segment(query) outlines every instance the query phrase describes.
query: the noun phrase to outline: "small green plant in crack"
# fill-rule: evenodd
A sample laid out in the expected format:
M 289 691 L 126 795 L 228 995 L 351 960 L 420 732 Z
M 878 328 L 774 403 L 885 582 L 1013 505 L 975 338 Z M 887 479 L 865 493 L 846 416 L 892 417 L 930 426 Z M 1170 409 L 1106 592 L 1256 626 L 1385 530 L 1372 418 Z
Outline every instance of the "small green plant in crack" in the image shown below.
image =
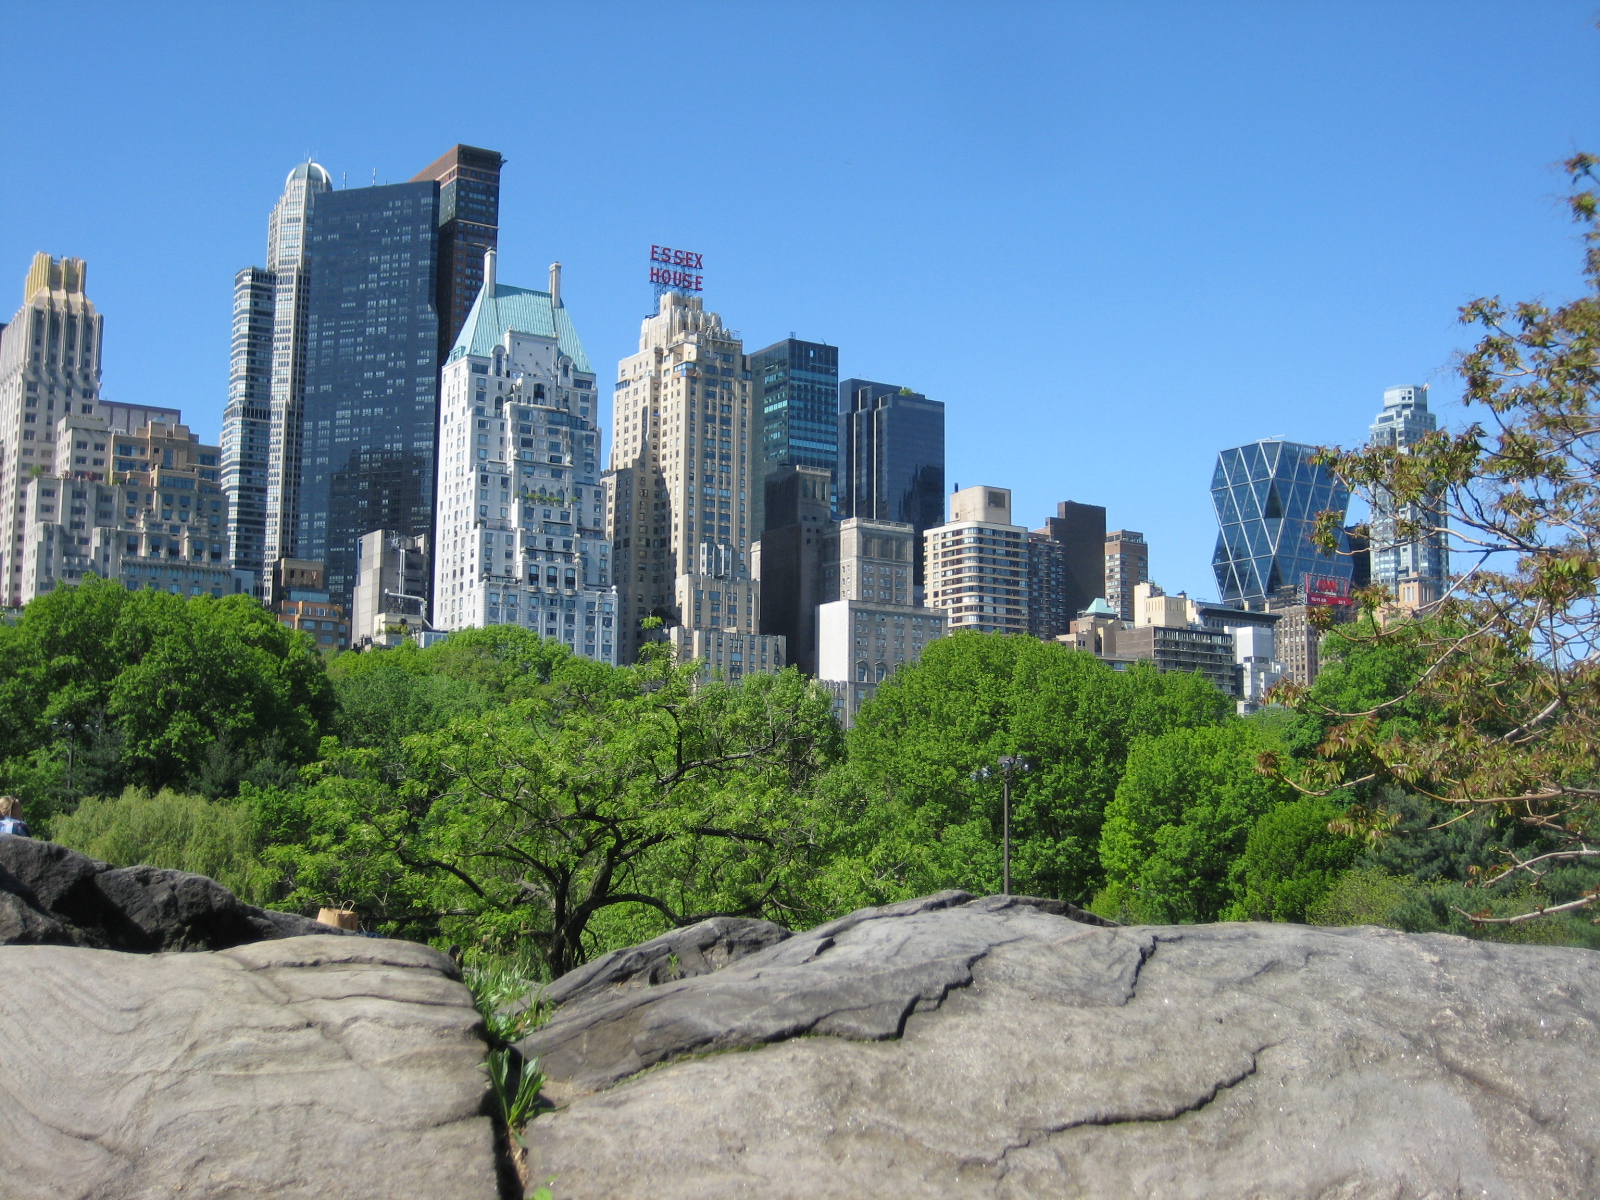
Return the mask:
M 544 985 L 518 966 L 501 963 L 464 968 L 463 981 L 472 993 L 492 1045 L 502 1046 L 514 1043 L 546 1022 L 552 1007 L 544 998 Z
M 471 992 L 484 1025 L 490 1048 L 486 1062 L 497 1111 L 510 1138 L 525 1152 L 524 1129 L 537 1114 L 539 1093 L 546 1078 L 535 1060 L 525 1060 L 513 1044 L 546 1021 L 552 1006 L 544 1000 L 544 985 L 515 964 L 491 963 L 469 966 L 463 972 L 463 980 Z M 521 1157 L 513 1152 L 520 1174 L 524 1168 Z
M 490 1051 L 488 1058 L 489 1073 L 494 1094 L 507 1130 L 520 1146 L 526 1148 L 523 1131 L 536 1114 L 538 1097 L 545 1079 L 544 1073 L 537 1068 L 537 1060 L 525 1060 L 511 1047 L 501 1047 Z

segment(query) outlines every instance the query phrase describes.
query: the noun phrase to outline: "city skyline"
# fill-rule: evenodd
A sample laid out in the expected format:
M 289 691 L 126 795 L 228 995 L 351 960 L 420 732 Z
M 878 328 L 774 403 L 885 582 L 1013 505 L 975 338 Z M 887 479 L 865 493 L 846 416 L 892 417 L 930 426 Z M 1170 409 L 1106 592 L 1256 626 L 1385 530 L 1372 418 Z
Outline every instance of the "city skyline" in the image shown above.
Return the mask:
M 597 364 L 621 358 L 651 300 L 644 260 L 651 242 L 690 246 L 705 256 L 706 299 L 754 348 L 793 336 L 839 347 L 839 376 L 895 380 L 948 406 L 949 483 L 983 480 L 1013 488 L 1016 520 L 1036 526 L 1064 496 L 1106 505 L 1111 523 L 1146 533 L 1153 576 L 1190 593 L 1211 594 L 1209 472 L 1216 450 L 1275 435 L 1306 443 L 1360 442 L 1385 387 L 1426 382 L 1443 424 L 1461 421 L 1448 359 L 1465 341 L 1453 311 L 1479 293 L 1569 295 L 1575 283 L 1554 161 L 1600 139 L 1586 9 L 1554 3 L 1531 11 L 1478 5 L 1454 14 L 1404 7 L 1311 14 L 1232 4 L 1203 19 L 1179 10 L 1113 18 L 1071 6 L 977 15 L 937 5 L 911 29 L 889 7 L 839 14 L 779 71 L 788 88 L 757 88 L 756 48 L 774 27 L 760 14 L 728 30 L 730 74 L 698 85 L 702 102 L 729 112 L 730 138 L 753 148 L 782 133 L 819 164 L 779 194 L 748 170 L 669 215 L 609 167 L 638 140 L 632 113 L 655 98 L 646 63 L 666 26 L 651 15 L 622 30 L 581 14 L 540 16 L 546 34 L 596 48 L 603 37 L 621 86 L 593 96 L 575 62 L 553 66 L 567 125 L 593 165 L 559 186 L 517 116 L 406 94 L 407 70 L 427 72 L 436 48 L 402 23 L 376 33 L 355 15 L 331 14 L 322 38 L 297 48 L 272 97 L 226 86 L 222 63 L 270 51 L 258 31 L 216 15 L 187 23 L 109 18 L 75 37 L 85 83 L 49 111 L 0 133 L 12 162 L 49 162 L 62 144 L 95 186 L 57 186 L 48 205 L 26 188 L 0 199 L 0 260 L 10 278 L 39 250 L 89 260 L 106 329 L 106 397 L 178 410 L 206 444 L 218 443 L 228 384 L 232 276 L 260 258 L 260 225 L 289 169 L 314 149 L 337 187 L 402 182 L 452 144 L 493 147 L 506 158 L 498 223 L 504 274 L 530 280 L 562 260 Z M 0 59 L 20 78 L 26 48 L 60 39 L 60 19 L 23 11 Z M 1504 104 L 1483 112 L 1469 61 L 1498 60 Z M 949 354 L 950 334 L 962 324 L 978 330 L 985 354 Z M 351 36 L 371 39 L 370 65 L 335 59 Z M 865 96 L 847 83 L 869 65 L 886 85 Z M 1496 145 L 1496 171 L 1480 170 L 1486 145 Z M 505 37 L 523 28 L 522 18 L 500 16 Z

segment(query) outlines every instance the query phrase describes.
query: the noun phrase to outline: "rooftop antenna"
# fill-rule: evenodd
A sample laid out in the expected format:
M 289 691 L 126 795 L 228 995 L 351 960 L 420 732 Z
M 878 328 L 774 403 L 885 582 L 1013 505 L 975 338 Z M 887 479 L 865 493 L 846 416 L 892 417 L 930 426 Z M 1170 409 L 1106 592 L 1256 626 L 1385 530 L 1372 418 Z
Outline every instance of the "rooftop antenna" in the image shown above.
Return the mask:
M 342 171 L 342 188 L 347 189 L 348 185 L 348 171 Z
M 376 170 L 375 165 L 372 171 L 372 186 L 377 186 L 376 175 Z

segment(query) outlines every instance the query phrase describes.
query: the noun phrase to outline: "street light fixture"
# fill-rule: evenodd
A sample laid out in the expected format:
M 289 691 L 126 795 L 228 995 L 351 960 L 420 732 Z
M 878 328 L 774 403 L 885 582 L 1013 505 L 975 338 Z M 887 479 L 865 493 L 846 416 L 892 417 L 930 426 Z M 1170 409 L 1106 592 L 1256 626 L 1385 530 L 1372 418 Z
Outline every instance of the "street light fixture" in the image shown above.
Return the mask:
M 1023 757 L 1008 755 L 999 757 L 995 769 L 1002 779 L 1003 789 L 1002 834 L 1002 895 L 1011 895 L 1010 872 L 1010 796 L 1011 778 L 1014 773 L 1025 773 L 1032 768 Z M 986 766 L 972 772 L 970 777 L 975 783 L 991 777 L 992 769 Z
M 73 721 L 56 721 L 52 720 L 51 725 L 53 730 L 59 735 L 64 733 L 67 741 L 66 805 L 70 808 L 72 801 L 72 780 L 74 760 L 75 735 L 79 728 Z

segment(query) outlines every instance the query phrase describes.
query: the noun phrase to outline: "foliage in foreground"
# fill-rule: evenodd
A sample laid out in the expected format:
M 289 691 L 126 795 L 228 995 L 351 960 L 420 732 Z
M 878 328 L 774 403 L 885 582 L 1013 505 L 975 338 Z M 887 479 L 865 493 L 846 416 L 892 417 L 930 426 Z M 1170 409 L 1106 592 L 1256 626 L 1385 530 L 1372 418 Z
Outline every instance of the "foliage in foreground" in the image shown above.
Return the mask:
M 1116 672 L 1089 654 L 1025 637 L 961 633 L 927 646 L 921 662 L 894 675 L 863 708 L 848 738 L 848 762 L 826 782 L 832 804 L 840 815 L 843 838 L 830 864 L 828 894 L 845 905 L 888 902 L 955 886 L 982 893 L 999 891 L 1003 792 L 999 775 L 974 780 L 973 773 L 1005 756 L 1022 756 L 1031 768 L 1012 779 L 1013 890 L 1084 901 L 1100 883 L 1099 845 L 1102 821 L 1137 735 L 1219 724 L 1231 718 L 1232 702 L 1198 675 L 1157 673 L 1152 667 Z
M 1563 306 L 1482 298 L 1461 309 L 1462 323 L 1479 327 L 1481 339 L 1460 361 L 1465 403 L 1484 417 L 1456 435 L 1441 431 L 1406 449 L 1376 445 L 1323 458 L 1359 496 L 1394 503 L 1402 518 L 1375 533 L 1374 547 L 1430 536 L 1449 537 L 1457 579 L 1433 620 L 1376 624 L 1363 636 L 1404 649 L 1424 665 L 1406 688 L 1365 706 L 1319 707 L 1311 697 L 1293 696 L 1296 705 L 1333 726 L 1313 758 L 1278 764 L 1287 778 L 1314 792 L 1351 784 L 1392 788 L 1466 814 L 1510 818 L 1537 836 L 1523 847 L 1511 846 L 1482 876 L 1504 876 L 1496 895 L 1523 894 L 1523 910 L 1508 914 L 1470 897 L 1454 911 L 1477 924 L 1520 923 L 1555 910 L 1578 911 L 1600 899 L 1597 887 L 1558 900 L 1556 893 L 1572 867 L 1600 861 L 1600 656 L 1600 196 L 1595 189 L 1597 159 L 1584 153 L 1569 160 L 1571 212 L 1584 231 L 1583 294 Z M 1405 706 L 1427 709 L 1429 718 L 1408 729 L 1391 718 Z M 1324 514 L 1319 531 L 1325 550 L 1338 538 L 1338 515 Z M 1370 613 L 1388 599 L 1375 589 L 1363 598 Z
M 654 652 L 637 667 L 619 669 L 564 656 L 552 663 L 536 694 L 401 740 L 400 750 L 349 749 L 330 742 L 306 789 L 258 794 L 267 861 L 283 873 L 291 906 L 335 899 L 353 905 L 367 923 L 404 936 L 452 940 L 476 949 L 506 952 L 531 944 L 552 976 L 580 963 L 598 938 L 634 940 L 717 912 L 794 920 L 808 911 L 805 898 L 827 822 L 812 786 L 836 755 L 836 730 L 826 694 L 794 672 L 695 687 L 692 670 Z
M 154 791 L 173 786 L 214 796 L 233 794 L 241 779 L 278 780 L 286 768 L 311 760 L 334 714 L 334 698 L 320 657 L 306 637 L 280 624 L 248 596 L 183 598 L 154 590 L 128 591 L 117 583 L 92 578 L 35 599 L 13 625 L 0 625 L 0 786 L 21 794 L 35 818 L 71 808 L 80 795 L 116 795 L 129 785 Z
M 217 801 L 164 789 L 155 794 L 131 787 L 118 798 L 91 798 L 82 802 L 72 814 L 55 816 L 48 829 L 52 840 L 115 866 L 146 865 L 208 875 L 248 902 L 262 905 L 271 899 L 275 874 L 262 864 L 256 854 L 254 815 L 247 804 Z

